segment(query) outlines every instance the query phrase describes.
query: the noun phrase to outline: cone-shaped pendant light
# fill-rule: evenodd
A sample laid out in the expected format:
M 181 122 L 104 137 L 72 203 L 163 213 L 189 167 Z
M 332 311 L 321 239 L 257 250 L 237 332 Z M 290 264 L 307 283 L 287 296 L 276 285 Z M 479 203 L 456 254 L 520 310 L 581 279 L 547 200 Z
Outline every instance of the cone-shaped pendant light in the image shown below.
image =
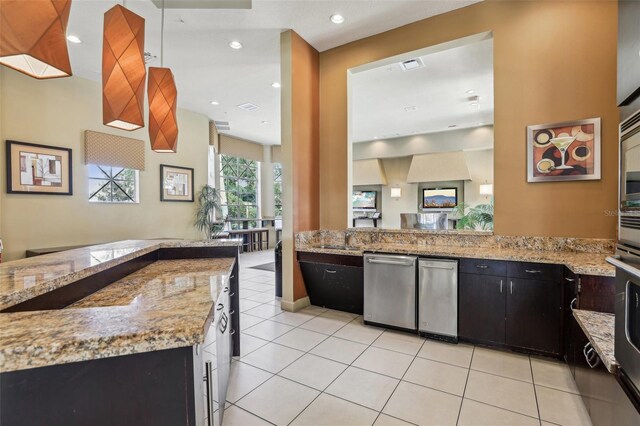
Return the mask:
M 120 5 L 116 5 L 104 14 L 102 69 L 103 99 L 103 124 L 109 126 L 129 131 L 144 127 L 144 85 L 146 78 L 146 68 L 144 60 L 144 37 L 145 23 L 144 19 Z
M 177 153 L 178 128 L 176 112 L 177 110 L 177 90 L 173 74 L 169 68 L 162 67 L 163 63 L 164 8 L 163 2 L 162 14 L 161 37 L 161 67 L 149 67 L 148 91 L 149 113 L 149 133 L 152 151 L 163 153 Z
M 67 48 L 66 31 L 71 5 L 71 0 L 0 0 L 0 63 L 37 79 L 46 79 L 72 76 L 72 72 Z

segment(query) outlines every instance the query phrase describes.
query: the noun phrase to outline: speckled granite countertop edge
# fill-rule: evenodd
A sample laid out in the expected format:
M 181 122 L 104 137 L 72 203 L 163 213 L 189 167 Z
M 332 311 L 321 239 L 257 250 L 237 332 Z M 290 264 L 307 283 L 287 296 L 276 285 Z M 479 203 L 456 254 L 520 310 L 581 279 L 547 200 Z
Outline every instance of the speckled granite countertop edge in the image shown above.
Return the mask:
M 614 355 L 615 349 L 614 319 L 616 317 L 612 314 L 576 309 L 572 312 L 577 322 L 587 337 L 605 366 L 610 373 L 615 374 L 619 365 Z

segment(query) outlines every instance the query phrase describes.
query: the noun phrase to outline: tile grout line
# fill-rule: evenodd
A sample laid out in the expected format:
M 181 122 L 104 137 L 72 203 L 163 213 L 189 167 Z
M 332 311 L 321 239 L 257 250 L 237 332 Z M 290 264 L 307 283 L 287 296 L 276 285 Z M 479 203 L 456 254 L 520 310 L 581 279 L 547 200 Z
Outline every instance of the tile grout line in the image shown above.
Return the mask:
M 458 416 L 456 421 L 456 425 L 458 425 L 460 421 L 460 418 L 465 398 L 466 392 L 466 390 L 471 372 L 471 366 L 473 362 L 473 360 L 475 353 L 476 347 L 474 344 L 472 351 L 471 359 L 470 359 L 469 363 L 469 367 L 467 371 L 467 376 L 465 381 L 465 385 L 463 390 L 462 399 L 460 405 Z
M 542 422 L 540 410 L 537 393 L 535 382 L 535 380 L 531 358 L 532 357 L 528 356 L 529 365 L 531 373 L 532 379 L 532 385 L 534 394 L 534 398 L 536 402 L 536 408 L 538 415 L 538 420 L 540 425 L 542 425 Z

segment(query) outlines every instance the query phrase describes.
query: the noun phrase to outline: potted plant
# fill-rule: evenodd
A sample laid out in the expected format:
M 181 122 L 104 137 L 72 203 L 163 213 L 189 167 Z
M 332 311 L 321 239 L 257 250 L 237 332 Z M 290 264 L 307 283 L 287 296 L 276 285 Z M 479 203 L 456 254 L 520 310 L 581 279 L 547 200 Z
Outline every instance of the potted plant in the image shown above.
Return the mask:
M 464 203 L 461 203 L 452 211 L 457 218 L 456 229 L 465 229 L 489 231 L 493 230 L 494 218 L 494 209 L 493 202 L 486 204 L 481 204 L 471 207 Z
M 208 185 L 204 185 L 198 194 L 198 201 L 195 218 L 195 227 L 205 234 L 206 239 L 214 239 L 224 230 L 225 221 L 219 219 L 221 208 L 220 191 Z

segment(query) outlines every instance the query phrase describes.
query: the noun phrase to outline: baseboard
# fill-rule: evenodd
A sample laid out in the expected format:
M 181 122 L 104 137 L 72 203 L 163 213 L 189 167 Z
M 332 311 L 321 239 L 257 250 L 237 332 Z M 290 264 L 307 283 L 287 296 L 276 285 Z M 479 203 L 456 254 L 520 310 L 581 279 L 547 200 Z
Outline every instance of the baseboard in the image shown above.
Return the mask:
M 308 295 L 306 297 L 299 299 L 294 302 L 287 301 L 281 300 L 281 309 L 285 311 L 292 312 L 296 312 L 310 305 L 310 301 Z

